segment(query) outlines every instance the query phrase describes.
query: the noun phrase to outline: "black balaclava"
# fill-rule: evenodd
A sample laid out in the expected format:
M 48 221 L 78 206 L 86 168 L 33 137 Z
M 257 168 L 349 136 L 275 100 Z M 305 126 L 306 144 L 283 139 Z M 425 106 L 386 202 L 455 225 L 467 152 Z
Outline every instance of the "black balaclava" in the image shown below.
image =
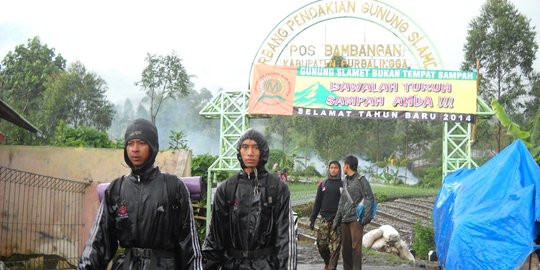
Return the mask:
M 263 135 L 259 132 L 252 128 L 250 128 L 244 132 L 241 136 L 238 141 L 237 148 L 238 154 L 237 152 L 237 157 L 240 162 L 242 169 L 244 169 L 245 165 L 242 160 L 240 152 L 241 145 L 246 139 L 250 139 L 254 140 L 257 144 L 259 148 L 261 155 L 257 167 L 257 171 L 260 175 L 261 172 L 266 172 L 265 165 L 267 163 L 269 155 L 269 147 L 267 142 Z
M 124 159 L 127 164 L 132 170 L 136 174 L 140 174 L 144 173 L 147 169 L 152 168 L 159 150 L 158 134 L 156 126 L 149 121 L 144 119 L 137 119 L 127 127 L 125 134 Z M 132 139 L 140 139 L 146 142 L 150 146 L 151 150 L 151 154 L 149 158 L 145 163 L 140 166 L 134 166 L 128 157 L 127 152 L 127 142 Z

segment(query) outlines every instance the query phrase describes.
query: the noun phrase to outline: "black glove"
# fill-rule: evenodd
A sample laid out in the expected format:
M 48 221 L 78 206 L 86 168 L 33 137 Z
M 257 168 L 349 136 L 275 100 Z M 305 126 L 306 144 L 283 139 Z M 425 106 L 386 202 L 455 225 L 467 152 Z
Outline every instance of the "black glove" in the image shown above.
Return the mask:
M 314 228 L 315 222 L 315 220 L 312 220 L 311 219 L 310 224 L 309 226 L 311 230 L 312 230 L 316 229 Z

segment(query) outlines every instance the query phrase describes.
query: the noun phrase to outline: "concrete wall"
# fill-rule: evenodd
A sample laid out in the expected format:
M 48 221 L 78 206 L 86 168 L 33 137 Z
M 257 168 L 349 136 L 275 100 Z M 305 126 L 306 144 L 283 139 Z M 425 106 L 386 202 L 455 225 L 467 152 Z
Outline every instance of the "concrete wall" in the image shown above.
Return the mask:
M 0 166 L 43 175 L 60 178 L 78 181 L 110 182 L 118 177 L 130 173 L 129 167 L 125 164 L 122 149 L 83 148 L 73 147 L 28 146 L 22 146 L 0 145 Z M 156 164 L 163 171 L 181 176 L 190 176 L 191 170 L 191 151 L 168 151 L 162 151 L 157 155 Z
M 0 166 L 31 173 L 70 180 L 85 182 L 91 182 L 84 192 L 82 206 L 82 219 L 83 227 L 80 234 L 80 239 L 78 255 L 82 250 L 94 221 L 99 204 L 96 188 L 99 183 L 109 182 L 130 172 L 129 167 L 125 164 L 122 149 L 108 149 L 40 146 L 20 146 L 0 145 Z M 169 151 L 160 151 L 157 156 L 155 164 L 163 171 L 179 176 L 191 176 L 191 151 Z M 0 200 L 6 205 L 17 204 L 0 191 Z M 54 209 L 62 209 L 62 202 Z M 18 194 L 21 192 L 10 190 L 13 193 Z M 21 216 L 25 213 L 13 213 Z

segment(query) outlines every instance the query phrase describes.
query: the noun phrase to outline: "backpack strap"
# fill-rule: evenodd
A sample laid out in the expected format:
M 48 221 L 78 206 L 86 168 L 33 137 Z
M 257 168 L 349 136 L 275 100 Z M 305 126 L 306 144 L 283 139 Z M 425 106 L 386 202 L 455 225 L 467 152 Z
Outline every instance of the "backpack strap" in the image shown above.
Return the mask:
M 239 175 L 238 173 L 237 177 L 233 177 L 228 180 L 225 184 L 225 189 L 226 201 L 228 205 L 232 205 L 234 204 L 235 196 L 238 186 L 239 179 Z
M 180 215 L 179 211 L 180 207 L 180 202 L 181 200 L 179 190 L 179 186 L 178 182 L 181 181 L 176 175 L 169 174 L 167 173 L 163 173 L 164 183 L 168 197 L 168 203 L 171 214 L 170 219 L 172 220 L 173 228 L 173 235 L 174 239 L 178 239 L 179 235 L 180 227 L 179 229 Z
M 178 191 L 179 185 L 178 186 L 178 181 L 182 181 L 175 175 L 169 174 L 167 173 L 163 173 L 165 182 L 168 196 L 168 202 L 171 206 L 172 211 L 177 211 L 180 205 L 180 196 Z
M 269 205 L 272 206 L 278 203 L 277 202 L 278 187 L 280 179 L 278 179 L 269 174 L 267 175 L 266 192 L 266 201 L 265 206 Z
M 343 192 L 344 192 L 352 206 L 354 206 L 354 202 L 348 191 L 348 185 L 346 181 L 346 179 L 343 184 L 344 184 Z
M 121 177 L 116 179 L 113 183 L 111 187 L 110 194 L 111 197 L 113 202 L 114 202 L 113 209 L 115 211 L 115 213 L 122 203 L 121 198 L 121 192 L 123 181 L 125 176 L 121 176 Z

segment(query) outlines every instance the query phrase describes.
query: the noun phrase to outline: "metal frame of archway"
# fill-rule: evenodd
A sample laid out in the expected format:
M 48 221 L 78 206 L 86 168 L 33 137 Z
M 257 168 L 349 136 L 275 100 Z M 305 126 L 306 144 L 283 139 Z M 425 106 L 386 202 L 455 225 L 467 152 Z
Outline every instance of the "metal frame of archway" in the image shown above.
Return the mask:
M 450 173 L 464 167 L 468 168 L 479 167 L 478 166 L 471 156 L 473 136 L 473 124 L 456 123 L 450 128 L 450 123 L 446 122 L 444 125 L 443 140 L 443 161 L 442 176 L 443 178 Z M 495 114 L 488 105 L 479 97 L 477 97 L 477 107 L 478 109 L 476 115 L 481 118 L 489 118 Z
M 471 148 L 472 124 L 455 123 L 451 128 L 448 123 L 444 123 L 443 153 L 443 164 L 442 173 L 443 178 L 449 173 L 458 169 L 465 167 L 469 168 L 473 167 L 477 167 L 477 165 L 471 157 Z
M 212 192 L 213 184 L 217 182 L 216 176 L 219 171 L 238 171 L 239 167 L 239 162 L 237 158 L 237 154 L 236 145 L 239 138 L 243 132 L 249 128 L 249 120 L 247 112 L 249 96 L 249 91 L 221 91 L 216 97 L 201 110 L 199 114 L 206 118 L 220 118 L 220 132 L 219 157 L 209 168 L 207 181 L 206 228 L 208 232 L 211 213 Z
M 220 150 L 218 159 L 211 165 L 208 171 L 206 217 L 206 228 L 208 232 L 211 215 L 212 192 L 213 184 L 217 184 L 218 180 L 216 178 L 217 172 L 224 171 L 238 171 L 239 167 L 239 162 L 237 156 L 236 144 L 242 133 L 249 128 L 249 119 L 247 111 L 249 98 L 249 91 L 222 91 L 208 104 L 199 113 L 206 118 L 220 118 Z M 443 178 L 449 173 L 458 169 L 465 167 L 469 168 L 478 166 L 471 157 L 471 152 L 473 136 L 472 131 L 472 124 L 456 123 L 452 126 L 448 122 L 444 124 L 443 147 Z M 481 98 L 477 97 L 478 110 L 477 117 L 490 118 L 494 113 L 491 109 Z

